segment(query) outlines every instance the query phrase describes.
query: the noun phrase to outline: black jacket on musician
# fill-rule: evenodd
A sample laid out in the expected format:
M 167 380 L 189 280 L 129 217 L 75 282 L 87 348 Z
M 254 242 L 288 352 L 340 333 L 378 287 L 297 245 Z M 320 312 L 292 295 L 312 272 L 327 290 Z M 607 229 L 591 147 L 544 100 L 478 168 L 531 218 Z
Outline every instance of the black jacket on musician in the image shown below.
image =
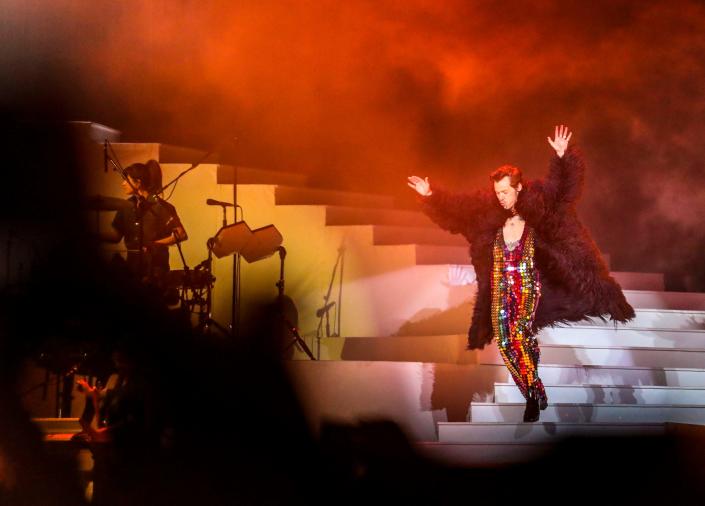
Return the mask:
M 535 232 L 535 262 L 541 277 L 541 296 L 532 329 L 533 334 L 545 326 L 581 320 L 588 316 L 601 317 L 609 316 L 612 320 L 624 323 L 635 316 L 634 310 L 627 302 L 620 287 L 610 274 L 595 243 L 577 217 L 575 204 L 582 191 L 585 165 L 579 151 L 571 146 L 562 157 L 554 155 L 551 161 L 548 176 L 544 179 L 524 183 L 514 208 Z M 492 340 L 491 304 L 491 275 L 493 264 L 493 243 L 498 230 L 512 214 L 503 208 L 491 190 L 479 190 L 469 194 L 455 194 L 433 186 L 431 196 L 420 198 L 423 211 L 441 227 L 453 233 L 461 233 L 470 243 L 471 260 L 477 274 L 478 292 L 468 336 L 468 349 L 482 348 Z

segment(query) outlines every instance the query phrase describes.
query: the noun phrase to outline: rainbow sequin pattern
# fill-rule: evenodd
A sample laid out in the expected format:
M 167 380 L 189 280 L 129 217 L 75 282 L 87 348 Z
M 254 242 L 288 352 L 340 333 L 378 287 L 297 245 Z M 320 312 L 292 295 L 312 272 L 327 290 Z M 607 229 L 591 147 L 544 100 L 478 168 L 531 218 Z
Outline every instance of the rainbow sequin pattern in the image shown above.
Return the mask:
M 531 330 L 541 293 L 540 277 L 534 263 L 534 232 L 527 224 L 518 245 L 510 252 L 504 241 L 502 227 L 498 230 L 493 247 L 493 267 L 491 283 L 492 300 L 491 311 L 493 334 L 504 362 L 525 398 L 528 398 L 530 389 L 534 390 L 544 407 L 547 402 L 544 387 L 537 374 L 540 352 L 536 338 L 532 335 Z

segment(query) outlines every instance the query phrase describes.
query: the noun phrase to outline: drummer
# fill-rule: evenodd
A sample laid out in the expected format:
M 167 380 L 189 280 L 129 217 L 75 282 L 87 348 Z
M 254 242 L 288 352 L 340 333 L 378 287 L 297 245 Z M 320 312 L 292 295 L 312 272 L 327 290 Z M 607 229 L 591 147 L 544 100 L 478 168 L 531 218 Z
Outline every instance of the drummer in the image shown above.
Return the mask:
M 154 159 L 146 163 L 136 163 L 125 168 L 122 188 L 130 204 L 118 209 L 110 227 L 101 234 L 103 240 L 116 243 L 123 239 L 127 250 L 127 263 L 130 271 L 144 281 L 161 284 L 169 270 L 169 246 L 185 241 L 188 237 L 174 206 L 162 199 L 157 194 L 161 189 L 161 168 Z

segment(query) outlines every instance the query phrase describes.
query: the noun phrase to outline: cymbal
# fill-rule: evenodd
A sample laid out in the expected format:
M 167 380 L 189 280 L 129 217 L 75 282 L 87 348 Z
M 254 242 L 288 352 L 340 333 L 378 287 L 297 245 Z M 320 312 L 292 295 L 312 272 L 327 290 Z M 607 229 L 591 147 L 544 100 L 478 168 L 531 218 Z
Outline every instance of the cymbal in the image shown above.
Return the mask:
M 89 197 L 86 201 L 87 208 L 91 210 L 116 211 L 130 206 L 131 204 L 129 200 L 121 198 L 97 195 Z

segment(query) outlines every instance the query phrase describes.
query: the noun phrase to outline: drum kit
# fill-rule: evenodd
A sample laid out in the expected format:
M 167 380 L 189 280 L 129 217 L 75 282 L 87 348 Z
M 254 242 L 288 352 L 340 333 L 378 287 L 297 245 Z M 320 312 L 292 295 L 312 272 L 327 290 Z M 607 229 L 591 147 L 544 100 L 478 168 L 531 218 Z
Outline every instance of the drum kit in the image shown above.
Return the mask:
M 236 286 L 239 282 L 239 257 L 245 258 L 248 264 L 271 256 L 281 248 L 283 237 L 273 224 L 253 230 L 242 220 L 228 225 L 225 215 L 225 207 L 232 207 L 233 204 L 208 199 L 207 204 L 215 203 L 223 207 L 223 218 L 222 225 L 215 235 L 207 240 L 207 257 L 194 268 L 188 267 L 178 242 L 177 244 L 184 268 L 169 271 L 157 282 L 163 289 L 167 304 L 178 307 L 196 318 L 195 329 L 200 332 L 211 333 L 214 328 L 226 336 L 234 334 L 233 326 L 238 324 L 233 310 L 233 325 L 228 329 L 212 318 L 212 296 L 216 279 L 212 272 L 213 255 L 219 259 L 231 256 L 235 257 L 234 269 L 236 277 L 233 281 L 233 307 L 238 304 L 239 290 Z M 87 201 L 87 209 L 96 212 L 96 228 L 100 227 L 100 212 L 105 211 L 117 211 L 133 204 L 125 199 L 100 195 L 91 197 Z M 112 250 L 116 253 L 125 253 L 125 250 Z

